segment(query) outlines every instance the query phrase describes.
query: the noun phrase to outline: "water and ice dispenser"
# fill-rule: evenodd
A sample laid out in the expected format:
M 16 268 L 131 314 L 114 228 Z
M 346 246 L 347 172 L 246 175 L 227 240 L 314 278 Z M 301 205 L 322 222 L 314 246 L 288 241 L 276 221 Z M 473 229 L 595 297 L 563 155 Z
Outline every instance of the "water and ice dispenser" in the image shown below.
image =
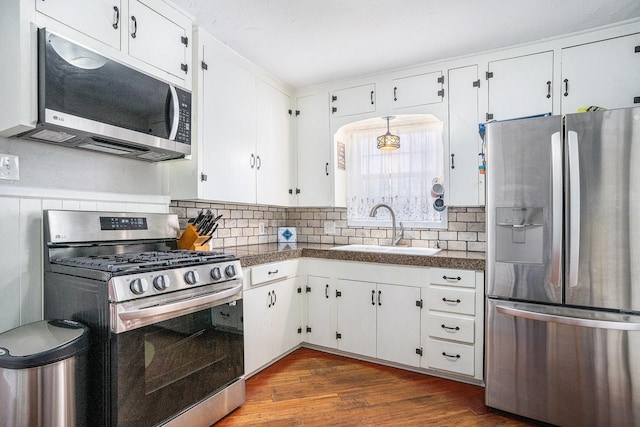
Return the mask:
M 544 241 L 543 234 L 543 207 L 497 207 L 496 212 L 496 262 L 531 264 L 543 264 L 543 245 Z

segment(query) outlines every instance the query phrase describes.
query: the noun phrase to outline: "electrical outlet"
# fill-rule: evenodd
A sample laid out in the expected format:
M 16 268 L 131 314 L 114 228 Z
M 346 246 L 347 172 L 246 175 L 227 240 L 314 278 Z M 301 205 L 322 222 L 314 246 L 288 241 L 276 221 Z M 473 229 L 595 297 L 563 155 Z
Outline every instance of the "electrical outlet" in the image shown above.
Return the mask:
M 327 234 L 335 234 L 336 232 L 336 230 L 335 221 L 325 221 L 324 224 L 324 233 Z
M 15 155 L 4 154 L 0 154 L 0 179 L 11 180 L 19 180 L 19 157 Z
M 260 221 L 258 225 L 258 234 L 260 235 L 264 235 L 265 233 L 265 226 L 264 222 Z

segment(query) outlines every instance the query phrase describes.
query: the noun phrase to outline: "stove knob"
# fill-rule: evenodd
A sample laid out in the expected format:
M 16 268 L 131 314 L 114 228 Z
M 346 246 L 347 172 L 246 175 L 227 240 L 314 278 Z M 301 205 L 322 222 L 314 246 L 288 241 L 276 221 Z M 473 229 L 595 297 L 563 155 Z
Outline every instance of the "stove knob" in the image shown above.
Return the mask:
M 198 282 L 199 278 L 197 271 L 193 270 L 192 270 L 185 273 L 184 278 L 187 284 L 192 285 L 196 284 Z
M 225 268 L 225 275 L 229 278 L 231 278 L 235 276 L 236 274 L 236 270 L 234 265 L 232 263 Z
M 141 295 L 142 294 L 148 290 L 148 284 L 146 280 L 142 278 L 137 278 L 132 280 L 131 281 L 129 287 L 132 292 L 137 295 Z
M 158 276 L 154 278 L 153 283 L 154 286 L 157 290 L 162 291 L 167 289 L 170 285 L 170 280 L 168 275 L 164 274 Z
M 220 280 L 222 277 L 219 267 L 215 267 L 211 270 L 210 274 L 212 279 L 218 281 L 216 280 Z

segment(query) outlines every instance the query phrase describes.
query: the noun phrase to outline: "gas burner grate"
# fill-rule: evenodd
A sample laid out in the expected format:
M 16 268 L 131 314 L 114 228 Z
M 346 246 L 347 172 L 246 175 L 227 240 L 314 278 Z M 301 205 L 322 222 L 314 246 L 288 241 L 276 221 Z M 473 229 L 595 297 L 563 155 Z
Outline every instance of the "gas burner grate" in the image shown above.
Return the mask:
M 122 253 L 81 257 L 63 258 L 55 258 L 51 259 L 51 263 L 116 273 L 137 270 L 157 270 L 175 267 L 180 267 L 205 263 L 209 263 L 226 260 L 235 259 L 235 255 L 216 252 L 177 250 L 169 251 L 153 251 L 130 253 Z

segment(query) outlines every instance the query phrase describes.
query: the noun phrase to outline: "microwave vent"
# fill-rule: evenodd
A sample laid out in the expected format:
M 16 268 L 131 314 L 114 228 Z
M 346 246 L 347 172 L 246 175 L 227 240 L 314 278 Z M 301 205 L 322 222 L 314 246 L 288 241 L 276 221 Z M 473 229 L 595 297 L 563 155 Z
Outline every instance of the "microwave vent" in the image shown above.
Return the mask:
M 69 134 L 65 132 L 58 131 L 47 129 L 42 130 L 31 134 L 30 137 L 36 139 L 56 143 L 60 143 L 65 142 L 76 137 L 76 135 Z

